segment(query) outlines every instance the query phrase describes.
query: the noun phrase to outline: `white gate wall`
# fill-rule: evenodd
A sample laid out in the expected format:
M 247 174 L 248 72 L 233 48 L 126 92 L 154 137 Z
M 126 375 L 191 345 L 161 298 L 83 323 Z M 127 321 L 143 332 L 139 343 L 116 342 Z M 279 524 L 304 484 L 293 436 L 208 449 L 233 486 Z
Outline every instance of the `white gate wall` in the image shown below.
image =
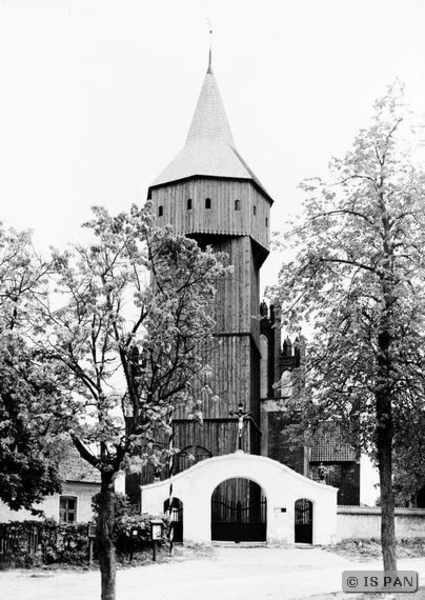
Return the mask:
M 313 544 L 328 544 L 336 541 L 336 503 L 337 489 L 306 478 L 278 462 L 266 457 L 247 454 L 239 451 L 233 454 L 207 459 L 172 478 L 173 496 L 179 498 L 183 503 L 183 533 L 185 541 L 204 542 L 211 542 L 211 497 L 215 488 L 225 480 L 235 478 L 247 478 L 260 485 L 267 500 L 267 542 L 294 544 L 294 508 L 296 500 L 304 497 L 313 503 Z M 170 479 L 141 487 L 142 511 L 157 514 L 163 512 L 163 503 L 169 496 Z

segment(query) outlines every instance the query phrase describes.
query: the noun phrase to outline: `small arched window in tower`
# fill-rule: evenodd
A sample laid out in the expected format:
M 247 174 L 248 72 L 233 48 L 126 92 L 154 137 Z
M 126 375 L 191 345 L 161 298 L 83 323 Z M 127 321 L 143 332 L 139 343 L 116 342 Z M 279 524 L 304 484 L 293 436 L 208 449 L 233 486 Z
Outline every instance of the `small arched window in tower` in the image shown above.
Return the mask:
M 257 208 L 255 204 L 253 207 L 253 215 L 256 216 L 257 212 Z
M 265 220 L 265 226 L 268 227 L 268 217 L 266 217 Z
M 163 215 L 163 205 L 160 205 L 158 208 L 158 217 L 162 217 Z
M 191 210 L 192 208 L 192 200 L 193 199 L 189 198 L 187 200 L 187 210 Z
M 205 208 L 207 209 L 211 209 L 211 198 L 207 197 L 206 199 L 205 197 Z
M 241 203 L 239 199 L 236 199 L 235 202 L 235 211 L 240 211 L 241 209 Z

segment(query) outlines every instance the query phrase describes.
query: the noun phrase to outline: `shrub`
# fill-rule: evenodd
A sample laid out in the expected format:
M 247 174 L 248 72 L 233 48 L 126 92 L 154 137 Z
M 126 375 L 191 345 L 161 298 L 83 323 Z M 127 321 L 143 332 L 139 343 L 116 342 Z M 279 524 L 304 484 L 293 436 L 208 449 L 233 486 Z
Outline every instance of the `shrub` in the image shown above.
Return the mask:
M 43 521 L 31 521 L 0 523 L 0 536 L 1 562 L 16 567 L 24 567 L 39 566 L 43 564 L 48 565 L 59 563 L 73 565 L 82 565 L 87 563 L 88 557 L 88 524 L 80 523 L 70 524 L 58 523 L 50 518 Z
M 87 564 L 88 558 L 88 525 L 85 523 L 75 523 L 69 524 L 61 523 L 57 523 L 53 520 L 46 520 L 43 525 L 43 538 L 42 542 L 43 564 L 61 563 L 73 565 L 82 565 Z
M 116 547 L 118 556 L 136 553 L 144 550 L 152 546 L 151 533 L 151 521 L 155 518 L 159 518 L 148 514 L 140 515 L 123 515 L 115 524 L 115 533 Z M 163 522 L 161 543 L 166 542 L 167 536 L 167 524 L 164 518 L 159 517 Z
M 152 546 L 151 535 L 151 521 L 154 519 L 160 519 L 163 523 L 161 543 L 166 542 L 167 538 L 167 521 L 163 515 L 157 516 L 146 514 L 136 514 L 133 506 L 126 496 L 117 494 L 115 504 L 115 514 L 114 535 L 118 560 L 122 559 L 126 556 L 143 551 Z M 93 497 L 92 505 L 96 520 L 99 506 L 99 494 Z
M 47 519 L 43 521 L 18 521 L 6 523 L 0 523 L 0 564 L 9 565 L 13 567 L 27 567 L 56 564 L 82 566 L 87 564 L 89 551 L 88 523 L 58 523 L 52 519 Z M 129 502 L 125 496 L 118 495 L 115 510 L 114 534 L 118 560 L 123 561 L 127 558 L 152 547 L 151 534 L 151 522 L 153 518 L 159 518 L 148 514 L 136 515 Z M 167 521 L 161 516 L 163 523 L 163 535 L 160 543 L 165 542 L 167 538 Z M 93 500 L 93 509 L 97 515 L 98 497 L 95 496 Z M 96 543 L 93 550 L 96 559 Z

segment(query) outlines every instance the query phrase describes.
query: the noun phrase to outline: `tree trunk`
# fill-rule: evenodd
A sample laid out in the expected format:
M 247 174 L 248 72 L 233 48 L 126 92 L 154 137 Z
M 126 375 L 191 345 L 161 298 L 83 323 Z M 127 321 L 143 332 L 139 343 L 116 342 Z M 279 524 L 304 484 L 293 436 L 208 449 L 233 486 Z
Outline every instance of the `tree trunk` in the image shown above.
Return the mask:
M 379 469 L 381 497 L 381 542 L 383 557 L 384 570 L 397 571 L 394 506 L 395 502 L 392 484 L 392 444 L 393 432 L 391 399 L 387 394 L 379 393 L 376 398 L 377 414 L 378 425 L 377 428 L 377 437 L 376 441 L 377 445 Z
M 97 529 L 97 538 L 99 549 L 99 560 L 101 575 L 101 600 L 115 600 L 116 595 L 116 573 L 115 546 L 113 536 L 115 500 L 114 479 L 114 471 L 101 471 L 101 484 L 99 514 Z

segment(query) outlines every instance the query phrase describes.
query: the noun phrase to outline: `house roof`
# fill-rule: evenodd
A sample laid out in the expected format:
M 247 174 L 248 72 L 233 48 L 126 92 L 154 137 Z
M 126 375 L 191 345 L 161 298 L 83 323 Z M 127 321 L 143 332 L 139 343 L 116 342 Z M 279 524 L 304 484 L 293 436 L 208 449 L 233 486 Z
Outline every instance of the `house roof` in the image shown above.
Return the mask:
M 194 176 L 201 176 L 252 180 L 271 201 L 270 196 L 253 172 L 237 151 L 235 145 L 219 90 L 210 64 L 209 64 L 191 123 L 184 147 L 156 179 L 151 187 L 155 187 Z
M 88 463 L 81 457 L 76 449 L 72 447 L 68 447 L 66 450 L 66 454 L 61 461 L 59 467 L 59 474 L 64 481 L 75 481 L 89 483 L 100 483 L 101 479 L 100 472 Z
M 319 429 L 315 437 L 315 442 L 312 447 L 310 461 L 313 462 L 347 462 L 356 461 L 358 457 L 358 453 L 353 445 L 344 440 L 341 429 L 337 425 L 329 426 Z

